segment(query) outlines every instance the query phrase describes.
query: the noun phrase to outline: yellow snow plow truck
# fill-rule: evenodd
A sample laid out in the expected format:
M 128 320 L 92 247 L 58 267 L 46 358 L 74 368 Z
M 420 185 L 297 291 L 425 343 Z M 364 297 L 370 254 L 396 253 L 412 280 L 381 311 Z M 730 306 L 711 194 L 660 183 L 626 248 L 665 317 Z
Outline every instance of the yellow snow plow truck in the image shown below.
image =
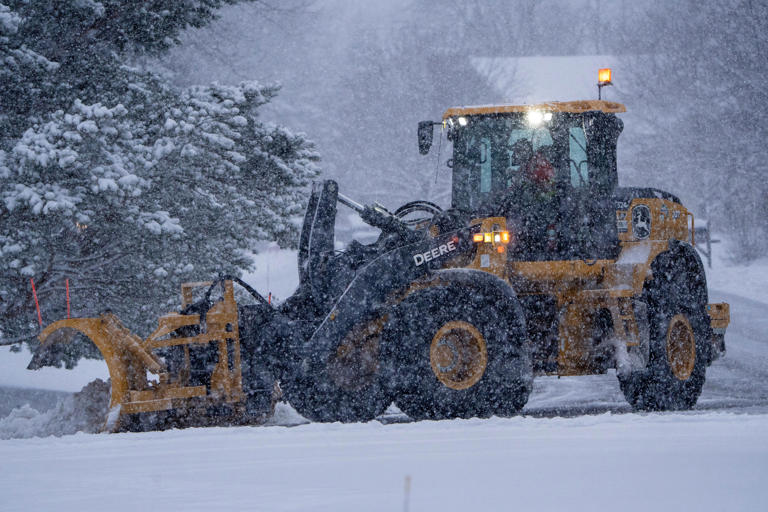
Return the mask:
M 95 319 L 62 320 L 47 327 L 40 336 L 43 349 L 51 345 L 62 327 L 78 330 L 95 341 L 109 365 L 112 389 L 110 429 L 125 428 L 137 416 L 162 412 L 203 424 L 203 418 L 252 418 L 269 413 L 277 382 L 294 409 L 312 421 L 370 421 L 393 403 L 415 420 L 516 414 L 526 404 L 535 375 L 589 375 L 615 371 L 626 400 L 637 410 L 690 409 L 700 396 L 708 365 L 725 351 L 724 334 L 729 321 L 728 304 L 709 304 L 704 270 L 693 244 L 693 217 L 676 196 L 659 189 L 618 186 L 616 151 L 625 106 L 614 102 L 595 100 L 447 109 L 441 121 L 419 123 L 419 151 L 428 154 L 435 124 L 442 127 L 452 144 L 452 205 L 446 211 L 427 201 L 413 201 L 392 212 L 379 205 L 364 206 L 340 194 L 334 181 L 315 184 L 309 199 L 297 256 L 300 284 L 292 297 L 274 306 L 246 286 L 256 300 L 254 304 L 237 304 L 233 290 L 237 279 L 223 277 L 210 283 L 201 299 L 193 301 L 184 287 L 182 311 L 161 317 L 158 330 L 143 341 L 130 333 L 109 313 Z M 335 249 L 334 225 L 337 203 L 355 209 L 366 222 L 382 231 L 373 244 L 350 243 L 342 253 Z

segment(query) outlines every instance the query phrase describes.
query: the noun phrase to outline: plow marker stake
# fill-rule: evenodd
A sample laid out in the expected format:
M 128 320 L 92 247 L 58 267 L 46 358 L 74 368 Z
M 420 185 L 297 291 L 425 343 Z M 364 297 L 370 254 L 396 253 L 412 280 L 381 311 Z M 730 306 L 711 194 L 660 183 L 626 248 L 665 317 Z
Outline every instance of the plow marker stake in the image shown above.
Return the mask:
M 42 327 L 42 322 L 41 313 L 35 288 L 34 282 L 32 278 L 30 278 L 30 281 L 37 312 L 38 319 L 40 327 Z

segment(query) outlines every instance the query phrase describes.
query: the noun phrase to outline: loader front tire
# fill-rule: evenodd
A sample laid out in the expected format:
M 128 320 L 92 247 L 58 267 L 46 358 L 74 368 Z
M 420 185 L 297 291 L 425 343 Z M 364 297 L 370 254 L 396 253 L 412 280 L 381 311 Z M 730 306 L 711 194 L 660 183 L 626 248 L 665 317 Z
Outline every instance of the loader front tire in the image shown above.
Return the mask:
M 526 403 L 532 387 L 532 374 L 529 350 L 523 318 L 500 309 L 492 298 L 483 295 L 482 291 L 454 285 L 420 291 L 403 301 L 385 329 L 383 343 L 392 365 L 388 372 L 397 392 L 395 403 L 402 411 L 415 420 L 432 419 L 507 416 L 517 413 Z
M 653 279 L 645 286 L 644 299 L 647 305 L 650 334 L 650 346 L 647 366 L 623 375 L 619 373 L 619 384 L 627 400 L 635 410 L 680 410 L 692 408 L 696 403 L 704 385 L 706 368 L 710 358 L 709 326 L 706 311 L 706 286 L 703 275 L 693 258 L 676 257 L 671 253 L 662 253 L 652 265 Z
M 374 318 L 354 326 L 328 353 L 316 354 L 301 363 L 302 369 L 299 375 L 282 384 L 284 392 L 292 406 L 304 417 L 314 422 L 364 422 L 372 420 L 384 412 L 392 402 L 392 394 L 382 376 L 382 364 L 380 350 L 380 337 L 384 319 Z

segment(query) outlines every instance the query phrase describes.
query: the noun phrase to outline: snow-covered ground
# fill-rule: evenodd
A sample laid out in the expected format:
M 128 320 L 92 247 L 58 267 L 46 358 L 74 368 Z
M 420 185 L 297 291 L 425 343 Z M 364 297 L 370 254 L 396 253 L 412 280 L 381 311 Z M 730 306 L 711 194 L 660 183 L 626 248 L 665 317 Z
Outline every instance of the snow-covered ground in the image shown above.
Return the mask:
M 733 264 L 723 259 L 715 249 L 715 257 L 713 263 L 713 268 L 707 270 L 708 285 L 710 290 L 710 300 L 716 300 L 720 293 L 727 293 L 740 296 L 763 303 L 768 305 L 768 256 L 757 260 L 748 265 L 741 265 Z
M 450 421 L 387 425 L 376 422 L 355 425 L 313 424 L 294 427 L 255 427 L 196 429 L 139 434 L 85 435 L 0 442 L 0 508 L 6 511 L 27 510 L 125 511 L 148 510 L 356 511 L 583 510 L 657 511 L 666 510 L 764 510 L 768 502 L 768 488 L 764 483 L 768 470 L 768 415 L 705 414 L 603 415 L 564 419 L 524 418 Z M 410 477 L 410 495 L 406 497 L 405 478 Z
M 713 269 L 709 270 L 710 300 L 731 302 L 732 323 L 726 337 L 728 353 L 708 370 L 706 385 L 694 412 L 634 415 L 625 403 L 613 374 L 571 378 L 538 378 L 523 418 L 407 423 L 395 409 L 376 423 L 344 425 L 306 424 L 288 405 L 282 404 L 269 426 L 197 429 L 136 434 L 100 435 L 85 434 L 29 439 L 6 439 L 10 437 L 73 433 L 89 420 L 76 412 L 81 397 L 69 394 L 53 409 L 43 412 L 25 406 L 0 419 L 0 468 L 0 510 L 102 510 L 173 509 L 324 510 L 452 510 L 482 509 L 591 510 L 605 508 L 627 510 L 762 510 L 768 508 L 768 488 L 762 483 L 768 475 L 768 259 L 737 267 L 721 256 L 724 245 L 717 245 Z M 74 391 L 95 377 L 105 377 L 101 365 L 81 364 L 73 371 L 51 369 L 42 373 L 24 371 L 30 354 L 12 354 L 0 348 L 0 402 L 8 385 Z M 278 299 L 288 296 L 295 285 L 295 253 L 268 249 L 259 255 L 258 269 L 247 279 L 260 290 L 271 290 Z M 404 479 L 411 477 L 411 492 L 407 498 Z

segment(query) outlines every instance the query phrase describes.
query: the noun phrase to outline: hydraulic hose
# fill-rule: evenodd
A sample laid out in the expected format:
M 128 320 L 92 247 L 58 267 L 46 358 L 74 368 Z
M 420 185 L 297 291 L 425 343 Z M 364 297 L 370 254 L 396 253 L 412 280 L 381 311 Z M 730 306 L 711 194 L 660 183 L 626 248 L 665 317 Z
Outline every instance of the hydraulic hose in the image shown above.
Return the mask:
M 252 295 L 256 299 L 263 304 L 271 307 L 269 301 L 262 296 L 254 289 L 237 276 L 229 275 L 219 275 L 213 282 L 206 292 L 204 299 L 207 304 L 210 299 L 210 295 L 213 289 L 219 284 L 226 280 L 230 280 L 237 283 Z

